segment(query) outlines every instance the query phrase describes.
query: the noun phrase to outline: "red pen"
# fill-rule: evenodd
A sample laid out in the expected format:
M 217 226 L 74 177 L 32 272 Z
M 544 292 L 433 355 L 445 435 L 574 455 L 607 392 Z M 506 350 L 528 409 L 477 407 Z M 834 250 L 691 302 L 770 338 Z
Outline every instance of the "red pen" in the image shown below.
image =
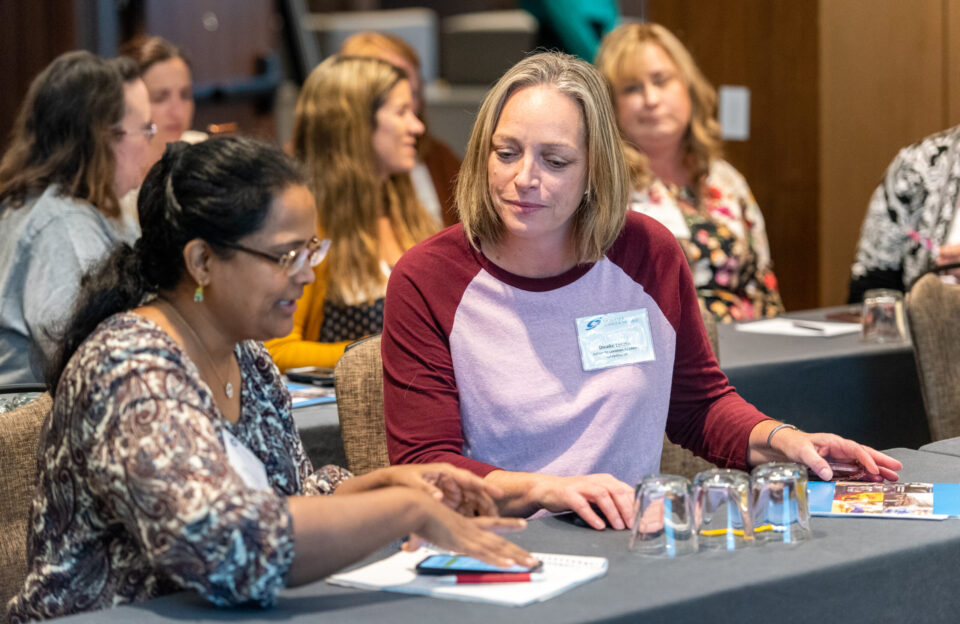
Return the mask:
M 447 575 L 432 577 L 440 583 L 453 584 L 505 583 L 526 582 L 535 582 L 545 580 L 545 575 L 542 573 L 471 573 L 467 574 Z

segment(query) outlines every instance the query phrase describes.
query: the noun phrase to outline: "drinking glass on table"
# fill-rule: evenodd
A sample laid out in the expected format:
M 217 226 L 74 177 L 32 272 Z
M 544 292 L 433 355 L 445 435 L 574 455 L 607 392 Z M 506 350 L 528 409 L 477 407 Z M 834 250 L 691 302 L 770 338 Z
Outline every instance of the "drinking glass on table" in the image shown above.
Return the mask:
M 755 540 L 759 543 L 779 543 L 792 544 L 802 542 L 811 538 L 809 505 L 807 493 L 807 470 L 796 463 L 782 462 L 772 462 L 759 465 L 753 469 L 750 479 L 752 512 Z
M 696 552 L 698 548 L 698 542 L 694 519 L 692 487 L 690 481 L 682 476 L 670 475 L 652 475 L 644 478 L 636 488 L 635 507 L 635 520 L 630 539 L 630 549 L 645 555 L 668 557 L 675 557 Z
M 864 342 L 887 343 L 900 342 L 905 340 L 907 336 L 903 304 L 903 296 L 901 292 L 890 289 L 871 289 L 866 291 L 864 297 L 861 318 L 861 337 Z
M 712 469 L 698 473 L 694 479 L 694 513 L 698 536 L 699 545 L 705 549 L 726 550 L 740 550 L 754 543 L 754 534 L 751 515 L 750 492 L 750 479 L 748 474 L 740 470 L 726 469 Z

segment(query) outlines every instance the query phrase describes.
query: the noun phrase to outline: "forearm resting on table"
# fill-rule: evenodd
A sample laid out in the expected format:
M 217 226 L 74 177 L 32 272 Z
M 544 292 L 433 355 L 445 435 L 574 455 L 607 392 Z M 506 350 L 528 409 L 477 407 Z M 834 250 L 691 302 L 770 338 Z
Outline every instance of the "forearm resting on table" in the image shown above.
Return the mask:
M 287 579 L 287 586 L 294 586 L 318 580 L 364 557 L 383 545 L 419 530 L 426 520 L 428 496 L 411 488 L 391 487 L 347 496 L 296 496 L 288 498 L 289 508 L 293 523 L 295 554 Z

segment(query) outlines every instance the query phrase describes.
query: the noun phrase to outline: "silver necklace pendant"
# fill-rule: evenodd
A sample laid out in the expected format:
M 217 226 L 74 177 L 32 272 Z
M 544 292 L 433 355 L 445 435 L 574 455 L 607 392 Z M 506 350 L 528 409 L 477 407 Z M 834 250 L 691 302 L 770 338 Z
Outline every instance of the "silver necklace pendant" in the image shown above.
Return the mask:
M 225 385 L 224 390 L 227 397 L 232 399 L 234 394 L 234 390 L 232 384 L 233 383 L 227 382 Z

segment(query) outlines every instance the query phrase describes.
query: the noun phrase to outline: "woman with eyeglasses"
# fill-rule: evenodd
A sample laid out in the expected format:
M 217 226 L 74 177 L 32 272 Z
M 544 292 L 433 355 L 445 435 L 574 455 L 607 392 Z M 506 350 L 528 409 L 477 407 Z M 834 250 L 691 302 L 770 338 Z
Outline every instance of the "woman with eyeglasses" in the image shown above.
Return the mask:
M 381 331 L 386 283 L 391 269 L 407 249 L 436 232 L 438 226 L 418 201 L 409 175 L 416 162 L 417 140 L 425 128 L 417 117 L 412 87 L 404 72 L 386 61 L 370 57 L 332 56 L 315 68 L 304 84 L 296 109 L 293 141 L 294 155 L 304 164 L 316 198 L 320 230 L 331 243 L 326 260 L 315 269 L 316 281 L 305 288 L 290 335 L 266 344 L 281 370 L 301 366 L 332 367 L 350 342 Z
M 69 52 L 57 58 L 34 79 L 23 102 L 0 166 L 0 356 L 0 384 L 42 382 L 43 360 L 52 355 L 55 345 L 49 334 L 67 315 L 79 290 L 82 272 L 122 242 L 135 240 L 137 233 L 122 220 L 119 198 L 140 184 L 149 165 L 149 146 L 156 129 L 152 122 L 148 94 L 135 65 L 129 59 L 105 60 L 87 52 Z
M 409 533 L 499 565 L 531 561 L 530 554 L 488 530 L 521 528 L 524 522 L 488 517 L 497 512 L 491 497 L 503 494 L 465 471 L 444 465 L 387 468 L 356 477 L 331 465 L 314 472 L 294 426 L 289 395 L 261 340 L 289 333 L 296 302 L 322 256 L 317 240 L 314 200 L 295 164 L 275 149 L 247 138 L 216 138 L 193 146 L 174 142 L 147 176 L 138 202 L 143 235 L 134 247 L 123 245 L 85 279 L 81 300 L 68 324 L 48 380 L 55 392 L 53 410 L 39 450 L 40 476 L 28 531 L 28 574 L 23 588 L 10 604 L 11 622 L 50 618 L 148 599 L 175 591 L 194 590 L 215 605 L 271 604 L 282 587 L 314 581 Z

